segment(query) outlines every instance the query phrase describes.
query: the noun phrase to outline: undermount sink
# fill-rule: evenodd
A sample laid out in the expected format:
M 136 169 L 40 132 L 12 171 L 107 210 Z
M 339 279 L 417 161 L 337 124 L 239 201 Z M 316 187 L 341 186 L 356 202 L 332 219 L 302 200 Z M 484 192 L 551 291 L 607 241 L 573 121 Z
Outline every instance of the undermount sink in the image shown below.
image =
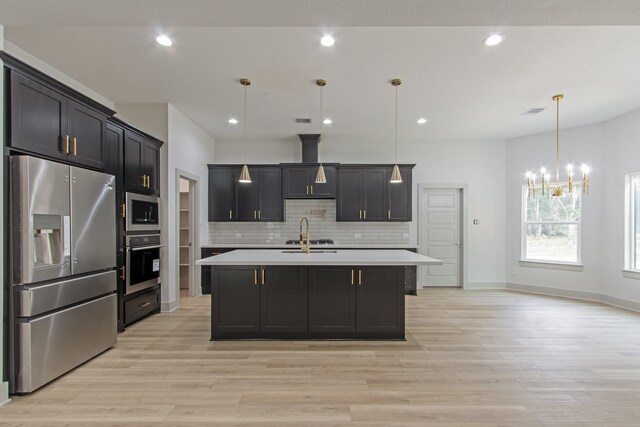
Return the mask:
M 337 251 L 335 250 L 310 250 L 310 253 L 337 253 Z M 285 250 L 281 252 L 284 253 L 289 254 L 300 253 L 307 253 L 303 251 L 299 249 L 300 250 Z

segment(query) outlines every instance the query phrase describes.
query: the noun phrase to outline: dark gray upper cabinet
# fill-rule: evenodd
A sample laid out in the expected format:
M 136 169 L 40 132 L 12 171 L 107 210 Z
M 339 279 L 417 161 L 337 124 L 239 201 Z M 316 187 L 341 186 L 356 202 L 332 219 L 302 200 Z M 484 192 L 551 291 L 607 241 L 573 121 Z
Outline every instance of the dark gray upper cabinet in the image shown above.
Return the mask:
M 256 194 L 256 204 L 258 212 L 257 219 L 263 221 L 277 222 L 284 220 L 283 215 L 282 176 L 282 169 L 279 167 L 259 167 L 255 169 L 255 175 L 257 179 Z
M 363 201 L 362 205 L 363 211 L 363 220 L 370 221 L 385 221 L 387 218 L 387 184 L 389 180 L 387 169 L 382 167 L 372 167 L 370 168 L 364 168 L 362 172 L 363 176 Z
M 104 160 L 105 172 L 116 177 L 116 189 L 119 193 L 123 188 L 123 143 L 124 129 L 111 123 L 108 123 L 106 132 Z
M 125 189 L 132 192 L 159 195 L 160 193 L 159 173 L 160 169 L 160 143 L 150 139 L 139 133 L 126 129 L 124 135 L 124 181 Z
M 336 210 L 336 219 L 339 221 L 359 221 L 363 219 L 362 214 L 362 200 L 364 196 L 363 191 L 363 176 L 361 168 L 344 168 L 340 167 L 338 171 L 338 184 Z
M 408 222 L 412 220 L 412 167 L 400 167 L 402 179 L 402 183 L 391 183 L 387 181 L 388 188 L 387 193 L 387 200 L 388 206 L 387 219 L 391 221 Z M 388 169 L 388 176 L 390 180 L 391 175 L 391 169 Z
M 323 184 L 319 184 L 315 182 L 316 177 L 319 165 L 307 165 L 295 166 L 285 165 L 283 168 L 284 197 L 290 199 L 320 199 L 335 198 L 337 190 L 337 169 L 335 165 L 323 165 L 327 182 Z
M 393 184 L 389 182 L 391 176 L 392 166 L 366 165 L 341 165 L 338 169 L 337 211 L 336 216 L 337 221 L 369 221 L 373 222 L 396 221 L 411 221 L 411 185 L 412 165 L 401 166 L 401 173 L 403 177 L 403 182 Z
M 66 144 L 68 107 L 68 98 L 61 94 L 16 72 L 11 72 L 9 76 L 10 86 L 10 138 L 8 143 L 13 147 L 44 155 L 52 158 L 66 160 L 68 156 L 68 148 Z
M 241 165 L 209 165 L 209 221 L 260 221 L 279 222 L 284 220 L 282 185 L 282 169 L 278 166 L 249 166 L 252 183 L 238 183 Z
M 214 222 L 233 221 L 237 215 L 235 203 L 235 185 L 240 173 L 240 168 L 236 167 L 217 167 L 209 166 L 208 215 L 209 222 Z
M 10 136 L 9 143 L 11 147 L 31 152 L 55 159 L 63 160 L 104 171 L 104 163 L 107 115 L 74 100 L 51 88 L 17 72 L 13 71 L 8 73 L 10 84 Z
M 76 163 L 99 169 L 104 169 L 104 162 L 106 138 L 107 117 L 100 113 L 84 105 L 69 99 L 68 108 L 68 132 L 70 139 L 70 160 Z

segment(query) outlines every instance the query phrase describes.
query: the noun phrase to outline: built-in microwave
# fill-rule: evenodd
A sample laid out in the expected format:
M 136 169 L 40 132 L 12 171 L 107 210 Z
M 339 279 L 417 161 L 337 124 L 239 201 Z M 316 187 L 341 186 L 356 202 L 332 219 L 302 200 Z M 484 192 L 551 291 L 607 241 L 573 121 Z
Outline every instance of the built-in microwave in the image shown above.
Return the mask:
M 160 205 L 161 199 L 158 197 L 144 195 L 133 193 L 126 193 L 125 217 L 126 221 L 125 231 L 160 231 Z

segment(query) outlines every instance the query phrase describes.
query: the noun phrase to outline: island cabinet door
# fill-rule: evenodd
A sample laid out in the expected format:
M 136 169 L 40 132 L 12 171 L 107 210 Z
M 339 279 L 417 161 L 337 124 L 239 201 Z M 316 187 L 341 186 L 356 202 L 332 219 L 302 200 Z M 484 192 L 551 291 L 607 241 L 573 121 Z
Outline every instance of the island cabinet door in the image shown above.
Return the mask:
M 266 266 L 261 270 L 260 285 L 260 328 L 262 337 L 277 338 L 291 338 L 298 334 L 301 336 L 306 335 L 307 329 L 307 266 Z
M 258 266 L 220 266 L 212 271 L 212 294 L 211 298 L 212 316 L 212 339 L 229 338 L 247 338 L 258 337 L 260 332 L 260 272 Z
M 356 323 L 357 336 L 364 338 L 404 338 L 404 267 L 386 266 L 368 266 L 358 268 L 357 276 L 356 309 L 357 316 Z
M 356 329 L 356 307 L 355 303 L 356 293 L 356 269 L 348 266 L 323 266 L 319 267 L 309 267 L 309 332 L 311 337 L 326 337 L 354 336 Z

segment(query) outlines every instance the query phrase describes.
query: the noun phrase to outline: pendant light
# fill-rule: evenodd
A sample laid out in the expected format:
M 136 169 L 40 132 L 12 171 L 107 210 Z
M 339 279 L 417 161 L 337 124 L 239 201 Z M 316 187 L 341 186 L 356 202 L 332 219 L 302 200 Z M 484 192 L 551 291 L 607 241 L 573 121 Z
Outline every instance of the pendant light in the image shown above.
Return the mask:
M 391 176 L 390 183 L 402 183 L 402 179 L 398 164 L 398 120 L 397 118 L 398 114 L 398 110 L 397 91 L 398 87 L 401 83 L 401 79 L 391 79 L 391 84 L 395 89 L 395 164 L 393 168 Z
M 251 183 L 251 179 L 249 171 L 247 164 L 247 104 L 247 88 L 251 83 L 250 79 L 242 78 L 239 83 L 244 87 L 244 133 L 243 137 L 244 141 L 244 165 L 242 166 L 241 173 L 239 179 L 239 183 Z
M 316 80 L 316 84 L 320 89 L 320 128 L 319 151 L 319 161 L 322 157 L 323 139 L 323 125 L 324 121 L 323 112 L 323 87 L 326 86 L 326 81 L 322 79 Z M 315 181 L 315 183 L 319 184 L 323 184 L 327 182 L 322 162 L 320 163 Z
M 536 185 L 536 175 L 530 172 L 526 173 L 528 193 L 529 198 L 535 197 L 537 188 L 541 188 L 540 192 L 542 196 L 546 195 L 550 195 L 554 197 L 563 197 L 565 187 L 568 191 L 568 194 L 572 194 L 574 186 L 574 168 L 572 164 L 568 164 L 566 168 L 567 172 L 567 184 L 560 183 L 560 168 L 559 107 L 560 102 L 564 97 L 561 93 L 552 97 L 556 104 L 556 182 L 551 184 L 549 172 L 543 166 L 540 171 L 541 175 L 541 186 Z M 582 174 L 582 181 L 581 185 L 583 194 L 589 194 L 589 167 L 584 163 L 581 168 Z

